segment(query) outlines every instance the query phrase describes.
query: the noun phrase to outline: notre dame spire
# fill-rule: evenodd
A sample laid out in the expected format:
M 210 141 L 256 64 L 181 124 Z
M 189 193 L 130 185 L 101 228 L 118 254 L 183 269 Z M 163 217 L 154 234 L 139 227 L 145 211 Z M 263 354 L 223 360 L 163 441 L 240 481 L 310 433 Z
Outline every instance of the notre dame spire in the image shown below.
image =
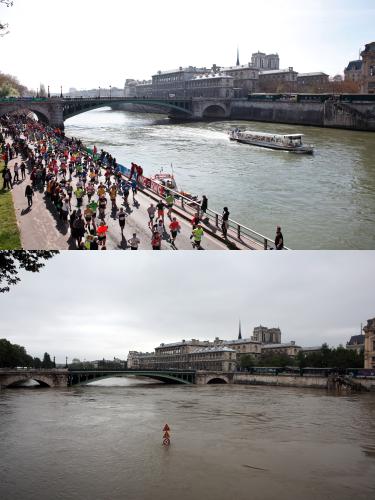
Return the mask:
M 239 330 L 238 339 L 242 339 L 241 328 L 241 322 L 239 319 Z
M 239 55 L 239 49 L 237 46 L 237 57 L 236 66 L 240 66 Z

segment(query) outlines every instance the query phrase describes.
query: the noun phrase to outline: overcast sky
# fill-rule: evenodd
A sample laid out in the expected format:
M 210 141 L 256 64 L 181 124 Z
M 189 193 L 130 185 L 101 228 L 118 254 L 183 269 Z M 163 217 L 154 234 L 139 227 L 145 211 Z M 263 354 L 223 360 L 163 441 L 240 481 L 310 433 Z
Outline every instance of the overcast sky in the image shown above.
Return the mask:
M 349 60 L 358 58 L 359 49 L 374 39 L 375 2 L 370 0 L 268 0 L 261 2 L 238 0 L 234 3 L 214 0 L 192 0 L 185 2 L 174 0 L 141 1 L 115 0 L 15 0 L 12 8 L 0 7 L 0 19 L 9 23 L 10 34 L 0 39 L 0 71 L 18 76 L 21 82 L 34 89 L 42 82 L 56 92 L 60 92 L 60 84 L 66 92 L 70 87 L 91 88 L 114 86 L 123 87 L 126 78 L 148 78 L 157 71 L 191 65 L 211 67 L 213 63 L 226 66 L 235 64 L 237 43 L 240 49 L 241 64 L 249 62 L 253 51 L 279 52 L 281 67 L 293 66 L 298 72 L 323 71 L 333 75 L 343 71 Z
M 294 340 L 301 346 L 321 345 L 325 341 L 332 345 L 345 344 L 351 336 L 360 332 L 360 324 L 375 316 L 373 281 L 375 274 L 375 252 L 309 252 L 166 252 L 162 253 L 142 252 L 127 254 L 119 252 L 63 252 L 50 261 L 39 274 L 24 273 L 21 282 L 8 293 L 0 295 L 1 337 L 24 346 L 32 356 L 42 356 L 45 351 L 56 356 L 57 362 L 63 362 L 66 356 L 89 360 L 118 357 L 126 359 L 129 350 L 151 351 L 162 342 L 171 342 L 194 338 L 213 340 L 215 336 L 225 339 L 236 339 L 238 334 L 238 321 L 241 317 L 243 337 L 249 337 L 255 326 L 281 327 L 283 342 Z

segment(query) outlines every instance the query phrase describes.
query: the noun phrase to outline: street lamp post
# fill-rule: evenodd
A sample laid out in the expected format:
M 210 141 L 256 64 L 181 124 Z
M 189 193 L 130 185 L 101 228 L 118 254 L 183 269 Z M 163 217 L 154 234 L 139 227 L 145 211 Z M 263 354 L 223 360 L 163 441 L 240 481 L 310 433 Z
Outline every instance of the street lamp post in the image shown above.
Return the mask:
M 63 96 L 62 91 L 62 86 L 60 86 L 60 98 L 64 97 Z
M 111 85 L 109 85 L 109 97 L 111 100 Z
M 66 363 L 65 368 L 68 368 L 68 362 L 67 364 L 68 358 L 66 355 Z
M 50 87 L 48 84 L 48 98 L 50 98 Z
M 100 91 L 101 87 L 99 86 L 98 96 L 100 99 Z

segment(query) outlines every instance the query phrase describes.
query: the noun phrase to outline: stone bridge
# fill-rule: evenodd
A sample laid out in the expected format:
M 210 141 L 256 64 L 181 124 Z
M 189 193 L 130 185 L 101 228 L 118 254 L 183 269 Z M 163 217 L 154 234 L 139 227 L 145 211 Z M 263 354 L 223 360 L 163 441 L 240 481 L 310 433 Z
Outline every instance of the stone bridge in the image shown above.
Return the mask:
M 184 370 L 149 370 L 93 369 L 0 369 L 0 388 L 14 387 L 30 380 L 34 380 L 44 387 L 64 387 L 87 384 L 95 380 L 117 377 L 146 377 L 166 383 L 191 384 L 195 384 L 199 385 L 221 383 L 233 383 L 234 373 L 230 372 L 219 372 Z
M 63 370 L 59 369 L 0 369 L 0 389 L 7 387 L 14 387 L 30 380 L 34 380 L 44 387 L 67 387 L 68 383 L 68 370 L 64 369 Z
M 78 114 L 95 109 L 110 106 L 116 104 L 128 103 L 147 106 L 147 109 L 155 108 L 155 111 L 162 109 L 167 110 L 170 118 L 190 120 L 197 120 L 207 118 L 229 118 L 231 113 L 231 99 L 200 98 L 182 99 L 132 98 L 113 97 L 93 98 L 53 98 L 9 98 L 0 100 L 0 117 L 5 114 L 17 112 L 33 112 L 41 122 L 46 123 L 55 127 L 64 128 L 64 121 Z

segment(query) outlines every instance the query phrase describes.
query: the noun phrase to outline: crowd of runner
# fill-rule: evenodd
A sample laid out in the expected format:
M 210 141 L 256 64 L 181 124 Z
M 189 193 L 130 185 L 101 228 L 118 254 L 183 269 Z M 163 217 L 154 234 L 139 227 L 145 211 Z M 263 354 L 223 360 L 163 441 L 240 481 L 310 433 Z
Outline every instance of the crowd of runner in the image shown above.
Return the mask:
M 61 130 L 52 128 L 25 117 L 3 117 L 0 122 L 0 158 L 6 163 L 2 173 L 3 181 L 3 189 L 12 189 L 13 183 L 26 180 L 25 196 L 29 210 L 33 204 L 33 198 L 36 191 L 45 193 L 46 206 L 56 212 L 62 225 L 69 229 L 76 248 L 89 250 L 106 249 L 108 226 L 105 219 L 109 215 L 117 219 L 122 238 L 132 250 L 138 250 L 141 241 L 136 233 L 132 233 L 132 238 L 124 239 L 126 220 L 130 213 L 129 199 L 131 195 L 133 204 L 137 204 L 138 179 L 143 172 L 141 167 L 132 162 L 129 179 L 122 174 L 115 158 L 103 150 L 98 152 L 96 147 L 91 151 L 84 148 L 80 140 L 73 138 L 67 138 Z M 149 216 L 150 244 L 153 250 L 160 250 L 163 239 L 168 241 L 172 248 L 176 248 L 176 239 L 182 226 L 172 212 L 174 196 L 167 192 L 165 198 L 150 204 L 147 210 Z M 201 250 L 201 243 L 204 232 L 200 224 L 199 211 L 197 217 L 192 220 L 192 246 Z M 9 167 L 10 160 L 15 160 L 13 166 Z M 121 206 L 117 205 L 121 196 Z

